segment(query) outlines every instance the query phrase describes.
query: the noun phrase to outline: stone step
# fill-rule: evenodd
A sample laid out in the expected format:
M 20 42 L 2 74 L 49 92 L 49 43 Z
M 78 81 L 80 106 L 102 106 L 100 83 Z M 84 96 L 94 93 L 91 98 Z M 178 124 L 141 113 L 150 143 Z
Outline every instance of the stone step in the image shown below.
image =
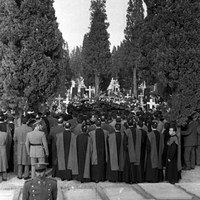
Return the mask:
M 105 193 L 109 200 L 146 200 L 147 198 L 143 195 L 139 193 L 135 190 L 134 189 L 131 185 L 129 186 L 114 186 L 114 185 L 110 187 L 106 187 L 101 190 Z
M 200 199 L 200 183 L 180 183 L 182 184 L 177 184 L 178 187 L 179 185 L 179 187 L 195 197 L 197 198 L 195 199 Z
M 122 183 L 112 183 L 108 182 L 92 183 L 81 183 L 77 181 L 62 181 L 57 178 L 58 188 L 58 200 L 86 200 L 133 200 L 148 200 L 152 199 L 159 200 L 189 200 L 191 199 L 196 200 L 200 200 L 200 183 L 179 183 L 174 185 L 167 183 L 149 183 L 133 184 L 133 185 Z M 22 179 L 20 180 L 15 176 L 11 178 L 10 177 L 9 181 L 0 183 L 0 200 L 22 200 L 22 189 L 25 181 Z
M 182 189 L 176 186 L 169 183 L 140 183 L 142 184 L 138 184 L 145 192 L 149 194 L 156 199 L 163 200 L 189 200 L 193 198 L 192 195 L 191 195 Z

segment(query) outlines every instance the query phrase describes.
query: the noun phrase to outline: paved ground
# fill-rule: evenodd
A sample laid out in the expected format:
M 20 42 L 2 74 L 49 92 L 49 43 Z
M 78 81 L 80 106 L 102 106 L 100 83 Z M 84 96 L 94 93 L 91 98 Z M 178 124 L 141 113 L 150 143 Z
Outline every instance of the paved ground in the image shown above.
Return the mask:
M 187 200 L 191 199 L 196 200 L 200 200 L 200 167 L 196 167 L 194 170 L 182 172 L 182 178 L 180 182 L 174 185 L 165 182 L 161 183 L 152 183 L 132 184 L 134 185 L 119 183 L 111 183 L 107 182 L 101 183 L 86 183 L 82 184 L 76 181 L 62 181 L 58 178 L 58 200 L 144 200 L 148 199 L 163 200 Z M 13 174 L 9 173 L 7 182 L 2 182 L 0 178 L 0 200 L 16 200 L 21 199 L 21 190 L 24 183 L 24 179 L 20 180 Z

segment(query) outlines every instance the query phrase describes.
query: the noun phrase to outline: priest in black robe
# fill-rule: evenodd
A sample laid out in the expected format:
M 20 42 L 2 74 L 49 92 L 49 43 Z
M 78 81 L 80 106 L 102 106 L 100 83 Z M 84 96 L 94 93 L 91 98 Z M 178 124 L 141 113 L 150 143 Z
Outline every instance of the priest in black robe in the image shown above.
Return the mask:
M 61 180 L 71 180 L 72 178 L 72 170 L 68 169 L 68 161 L 69 157 L 70 145 L 72 136 L 71 129 L 70 131 L 71 124 L 67 122 L 64 126 L 64 131 L 56 135 L 56 141 L 57 157 L 58 161 L 56 167 L 56 171 L 55 176 L 61 178 Z
M 76 139 L 77 153 L 78 169 L 78 173 L 77 180 L 81 182 L 86 182 L 90 181 L 90 167 L 91 149 L 91 139 L 89 135 L 88 136 L 87 128 L 88 130 L 87 125 L 82 125 L 81 131 L 82 130 L 80 134 L 78 134 Z
M 136 165 L 135 167 L 136 159 L 136 124 L 132 117 L 128 119 L 128 122 L 129 128 L 125 130 L 127 136 L 128 142 L 127 140 L 128 144 L 127 144 L 128 146 L 128 150 L 129 160 L 130 164 L 129 162 L 130 169 L 129 167 L 130 171 L 130 183 L 135 183 L 137 182 L 136 177 L 137 176 L 136 171 Z
M 120 161 L 120 157 L 121 139 L 121 131 L 120 133 L 121 128 L 121 124 L 120 123 L 116 123 L 118 124 L 115 124 L 115 132 L 109 133 L 107 139 L 108 158 L 107 165 L 106 175 L 106 179 L 111 182 L 119 182 L 120 180 L 120 174 L 119 169 Z
M 146 147 L 147 133 L 144 129 L 143 131 L 143 121 L 139 121 L 137 122 L 136 137 L 136 163 L 133 165 L 135 165 L 136 175 L 136 181 L 137 183 L 141 183 L 144 182 L 144 171 L 145 159 Z
M 162 155 L 164 143 L 162 135 L 158 132 L 156 130 L 157 126 L 157 122 L 152 122 L 151 128 L 149 125 L 148 128 L 147 136 L 146 151 L 146 155 L 145 174 L 145 181 L 150 182 L 157 182 L 162 181 L 163 178 L 161 174 L 163 173 L 162 170 Z
M 58 145 L 56 144 L 57 140 L 57 136 L 56 135 L 58 134 L 63 135 L 64 127 L 63 123 L 63 119 L 61 116 L 58 120 L 58 125 L 51 128 L 50 130 L 49 141 L 49 145 L 50 143 L 52 150 L 51 148 L 52 156 L 52 177 L 55 177 L 56 175 L 56 170 L 58 163 L 58 154 L 57 149 Z
M 179 142 L 178 137 L 176 134 L 177 129 L 176 128 L 175 126 L 170 126 L 169 131 L 170 137 L 167 143 L 168 147 L 167 150 L 166 163 L 165 180 L 173 184 L 178 182 L 181 177 L 179 166 L 179 162 L 178 164 L 179 158 L 178 160 L 179 152 L 178 154 L 179 148 Z
M 92 156 L 91 177 L 92 181 L 98 182 L 101 181 L 105 181 L 106 175 L 106 171 L 107 153 L 107 149 L 106 140 L 108 133 L 108 132 L 102 129 L 101 126 L 101 121 L 98 119 L 95 124 L 96 124 L 96 129 L 90 132 L 89 133 L 90 136 L 92 141 Z

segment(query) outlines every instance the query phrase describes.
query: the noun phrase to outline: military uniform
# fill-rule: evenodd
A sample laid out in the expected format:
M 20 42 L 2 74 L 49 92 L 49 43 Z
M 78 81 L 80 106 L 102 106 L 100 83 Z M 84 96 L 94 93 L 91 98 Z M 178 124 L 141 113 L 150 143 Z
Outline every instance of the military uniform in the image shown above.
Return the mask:
M 47 142 L 46 138 L 45 133 L 39 130 L 40 127 L 36 126 L 34 130 L 28 133 L 26 137 L 26 141 L 25 143 L 28 154 L 30 156 L 31 160 L 31 173 L 32 179 L 35 175 L 35 171 L 34 164 L 38 162 L 44 162 L 45 160 L 45 153 L 47 157 L 49 154 Z M 41 122 L 39 121 L 34 124 L 38 124 Z
M 57 181 L 53 179 L 44 177 L 46 178 L 42 179 L 37 178 L 31 179 L 25 182 L 23 190 L 23 200 L 56 200 L 57 198 Z
M 37 163 L 35 167 L 36 172 L 40 173 L 38 174 L 40 175 L 35 174 L 38 176 L 34 178 L 25 182 L 23 189 L 23 200 L 57 200 L 57 181 L 51 178 L 49 178 L 45 177 L 45 173 L 46 167 L 48 164 L 49 163 Z M 42 176 L 41 174 L 42 172 Z

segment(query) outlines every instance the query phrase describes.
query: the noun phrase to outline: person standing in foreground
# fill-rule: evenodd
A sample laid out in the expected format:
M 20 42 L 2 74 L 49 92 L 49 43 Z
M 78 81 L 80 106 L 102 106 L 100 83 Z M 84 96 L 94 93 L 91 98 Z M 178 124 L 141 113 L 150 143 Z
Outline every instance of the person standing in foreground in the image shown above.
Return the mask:
M 17 165 L 18 169 L 17 176 L 19 179 L 22 179 L 23 172 L 24 170 L 24 179 L 28 179 L 29 177 L 29 172 L 30 158 L 27 153 L 25 143 L 27 134 L 32 131 L 32 128 L 28 126 L 27 127 L 28 118 L 24 116 L 22 116 L 21 122 L 22 120 L 22 125 L 16 128 L 14 133 L 14 137 L 13 139 L 17 147 Z
M 76 140 L 77 152 L 78 170 L 78 180 L 81 182 L 86 182 L 90 181 L 90 167 L 91 149 L 91 139 L 88 134 L 87 131 L 87 125 L 82 125 L 82 129 L 80 134 L 78 134 Z
M 70 148 L 71 143 L 73 135 L 71 134 L 73 134 L 70 129 L 71 125 L 70 123 L 66 122 L 64 126 L 64 128 L 65 128 L 63 132 L 56 134 L 55 138 L 56 140 L 57 158 L 58 162 L 57 161 L 56 167 L 55 176 L 61 178 L 61 180 L 65 180 L 67 179 L 68 181 L 72 179 L 72 170 L 68 169 L 68 164 Z
M 102 129 L 101 126 L 101 121 L 98 119 L 95 124 L 96 124 L 96 130 L 94 130 L 90 132 L 89 133 L 90 136 L 92 141 L 92 156 L 91 161 L 92 159 L 91 172 L 91 177 L 92 181 L 98 182 L 101 181 L 105 181 L 106 175 L 106 169 L 107 153 L 107 149 L 106 140 L 108 133 L 107 131 Z
M 45 162 L 45 153 L 48 158 L 49 153 L 47 143 L 46 137 L 44 132 L 40 131 L 42 130 L 42 125 L 41 127 L 40 121 L 39 121 L 35 123 L 35 127 L 33 131 L 28 133 L 26 139 L 26 143 L 25 143 L 28 155 L 30 156 L 31 160 L 31 177 L 34 178 L 35 174 L 35 164 L 39 162 Z
M 35 165 L 35 167 L 36 177 L 27 181 L 24 183 L 23 192 L 23 200 L 57 200 L 57 181 L 51 178 L 47 178 L 45 175 L 46 167 L 47 167 L 47 163 L 40 162 Z
M 56 175 L 56 169 L 58 164 L 57 147 L 56 145 L 57 141 L 57 136 L 55 135 L 59 134 L 63 134 L 64 130 L 64 124 L 63 124 L 64 122 L 62 117 L 60 116 L 58 119 L 58 124 L 50 129 L 50 132 L 48 140 L 50 147 L 51 145 L 51 149 L 52 155 L 51 153 L 52 162 L 51 160 L 52 166 L 52 177 L 55 177 Z
M 180 170 L 182 170 L 178 167 L 180 166 L 178 163 L 179 159 L 178 158 L 179 153 L 178 152 L 179 148 L 178 147 L 179 143 L 178 138 L 176 134 L 177 129 L 176 128 L 174 125 L 171 125 L 169 129 L 170 138 L 169 139 L 167 143 L 168 147 L 167 149 L 166 164 L 166 172 L 165 177 L 166 181 L 167 181 L 173 184 L 178 182 L 181 177 Z
M 3 114 L 0 114 L 0 174 L 2 174 L 2 180 L 5 181 L 7 180 L 7 173 L 8 165 L 9 155 L 10 145 L 11 135 L 9 129 L 7 125 L 4 121 L 5 118 Z

